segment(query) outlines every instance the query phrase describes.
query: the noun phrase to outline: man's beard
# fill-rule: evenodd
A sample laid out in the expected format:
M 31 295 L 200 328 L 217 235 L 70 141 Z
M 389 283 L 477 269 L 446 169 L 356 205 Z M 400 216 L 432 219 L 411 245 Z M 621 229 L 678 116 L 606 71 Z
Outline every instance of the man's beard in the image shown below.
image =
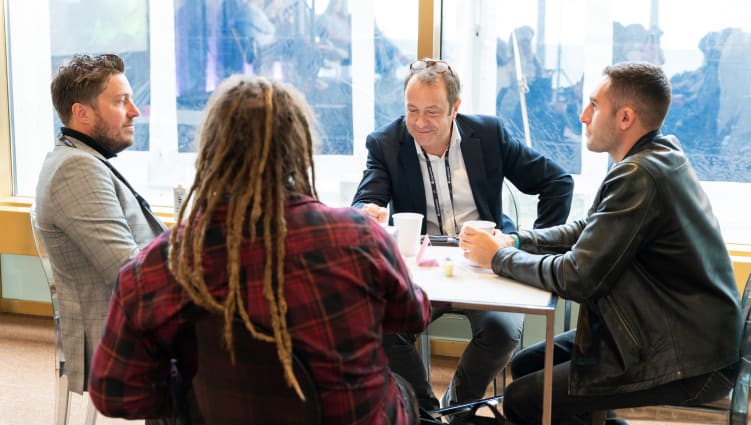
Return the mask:
M 118 140 L 111 138 L 107 135 L 109 129 L 102 125 L 103 121 L 97 114 L 98 119 L 96 124 L 92 130 L 92 136 L 100 145 L 111 153 L 116 154 L 124 150 L 133 144 L 133 140 Z

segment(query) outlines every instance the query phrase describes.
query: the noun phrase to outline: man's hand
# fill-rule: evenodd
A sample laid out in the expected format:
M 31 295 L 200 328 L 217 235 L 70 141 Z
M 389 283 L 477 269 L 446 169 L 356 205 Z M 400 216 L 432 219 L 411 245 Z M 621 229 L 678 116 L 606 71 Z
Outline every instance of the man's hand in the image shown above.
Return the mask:
M 469 226 L 464 225 L 459 236 L 460 241 L 459 246 L 464 249 L 464 257 L 476 264 L 485 268 L 491 268 L 492 259 L 496 252 L 501 249 L 510 246 L 514 246 L 514 240 L 510 235 L 502 234 L 499 230 L 495 229 L 492 235 Z
M 363 206 L 362 210 L 369 215 L 374 218 L 380 223 L 386 223 L 388 216 L 388 210 L 384 207 L 380 207 L 378 204 L 370 203 Z

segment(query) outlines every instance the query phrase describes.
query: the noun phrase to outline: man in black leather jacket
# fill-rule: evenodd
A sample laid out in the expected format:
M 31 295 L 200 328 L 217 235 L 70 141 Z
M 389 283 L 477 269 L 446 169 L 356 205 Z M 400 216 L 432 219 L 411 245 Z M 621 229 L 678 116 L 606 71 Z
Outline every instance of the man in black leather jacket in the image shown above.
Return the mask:
M 659 67 L 643 63 L 624 63 L 606 67 L 604 77 L 579 118 L 586 125 L 587 147 L 594 152 L 608 152 L 614 163 L 600 187 L 587 218 L 567 224 L 509 235 L 498 232 L 492 237 L 469 229 L 461 233 L 461 246 L 465 249 L 467 258 L 498 273 L 578 302 L 581 306 L 576 330 L 556 336 L 552 410 L 554 423 L 585 423 L 591 411 L 654 404 L 696 404 L 724 397 L 737 373 L 742 325 L 738 294 L 728 253 L 708 200 L 677 139 L 658 132 L 672 100 L 670 83 Z M 540 424 L 542 398 L 544 346 L 539 344 L 519 352 L 512 362 L 513 381 L 505 393 L 504 413 L 515 424 Z

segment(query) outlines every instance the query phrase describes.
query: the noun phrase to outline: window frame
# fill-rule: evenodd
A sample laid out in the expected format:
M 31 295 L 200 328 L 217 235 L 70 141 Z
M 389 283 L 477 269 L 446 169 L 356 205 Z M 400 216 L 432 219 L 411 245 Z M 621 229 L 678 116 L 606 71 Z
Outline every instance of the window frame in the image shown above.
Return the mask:
M 2 3 L 0 11 L 1 46 L 0 77 L 5 79 L 6 83 L 0 90 L 0 151 L 0 207 L 17 208 L 30 207 L 31 197 L 15 196 L 13 146 L 11 142 L 11 126 L 12 112 L 10 108 L 8 60 L 7 55 L 7 19 L 8 0 Z M 441 0 L 418 0 L 418 57 L 441 57 L 441 44 L 442 4 Z M 332 155 L 320 156 L 316 158 L 317 167 L 324 169 L 334 169 L 338 167 L 345 176 L 357 176 L 362 170 L 366 154 L 364 143 L 354 143 L 352 156 Z M 604 175 L 606 158 L 582 149 L 582 174 L 574 176 L 576 183 L 576 191 L 585 195 L 594 193 L 599 182 L 594 176 Z M 701 182 L 712 191 L 719 190 L 718 186 L 725 185 L 735 192 L 746 184 L 727 182 Z M 168 205 L 171 199 L 155 200 L 156 210 L 164 217 L 169 217 L 172 208 Z M 125 156 L 124 161 L 143 161 L 149 153 L 133 153 Z M 327 192 L 336 193 L 343 192 L 340 187 L 328 187 L 324 186 L 320 188 L 324 198 Z M 165 108 L 158 113 L 176 114 L 176 108 Z M 364 55 L 369 53 L 360 49 L 353 49 L 353 55 Z M 367 134 L 355 133 L 354 140 L 364 140 Z M 733 241 L 728 242 L 744 245 L 751 245 L 751 241 Z M 191 158 L 180 159 L 180 165 L 192 163 Z M 346 180 L 338 184 L 357 185 L 356 181 Z M 586 83 L 584 89 L 585 97 L 591 87 Z M 165 43 L 165 48 L 175 49 L 173 44 Z M 353 108 L 357 108 L 362 102 L 353 102 Z M 349 160 L 352 158 L 364 158 L 361 162 Z M 166 132 L 159 137 L 170 136 Z M 595 45 L 597 40 L 591 40 Z M 360 114 L 354 111 L 353 115 Z

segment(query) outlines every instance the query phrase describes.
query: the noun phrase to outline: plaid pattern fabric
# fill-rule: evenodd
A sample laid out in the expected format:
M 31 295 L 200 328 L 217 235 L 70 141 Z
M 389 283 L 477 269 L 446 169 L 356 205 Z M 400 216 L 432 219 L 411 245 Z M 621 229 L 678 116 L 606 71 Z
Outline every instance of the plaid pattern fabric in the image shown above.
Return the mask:
M 222 316 L 211 314 L 197 320 L 195 324 L 197 341 L 198 367 L 192 381 L 192 387 L 195 400 L 192 404 L 193 422 L 224 425 L 245 424 L 252 418 L 254 424 L 299 425 L 323 425 L 318 394 L 312 377 L 298 357 L 294 355 L 293 370 L 306 400 L 301 400 L 294 389 L 286 383 L 282 366 L 278 357 L 276 344 L 255 339 L 246 331 L 244 323 L 236 319 L 233 324 L 235 338 L 233 344 L 236 360 L 233 364 L 224 343 L 224 320 Z M 200 415 L 200 420 L 195 419 Z
M 295 351 L 303 360 L 317 385 L 323 410 L 323 422 L 327 424 L 369 424 L 408 423 L 404 399 L 390 371 L 382 345 L 382 333 L 422 331 L 430 321 L 430 306 L 427 297 L 410 279 L 395 243 L 376 222 L 354 209 L 329 208 L 308 197 L 296 196 L 288 200 L 285 212 L 287 227 L 284 294 L 288 306 L 287 320 Z M 96 407 L 107 415 L 132 418 L 159 417 L 170 414 L 169 389 L 169 358 L 184 358 L 185 376 L 192 376 L 190 359 L 196 355 L 193 322 L 201 311 L 174 280 L 167 268 L 168 238 L 173 229 L 158 238 L 121 269 L 119 284 L 113 295 L 104 335 L 93 360 L 89 390 Z M 223 298 L 227 291 L 227 261 L 225 249 L 226 203 L 215 214 L 206 235 L 205 248 L 202 258 L 205 278 L 214 296 Z M 261 242 L 250 246 L 247 242 L 242 245 L 241 274 L 247 289 L 246 306 L 252 322 L 270 330 L 269 308 L 262 294 L 262 274 L 266 256 Z

